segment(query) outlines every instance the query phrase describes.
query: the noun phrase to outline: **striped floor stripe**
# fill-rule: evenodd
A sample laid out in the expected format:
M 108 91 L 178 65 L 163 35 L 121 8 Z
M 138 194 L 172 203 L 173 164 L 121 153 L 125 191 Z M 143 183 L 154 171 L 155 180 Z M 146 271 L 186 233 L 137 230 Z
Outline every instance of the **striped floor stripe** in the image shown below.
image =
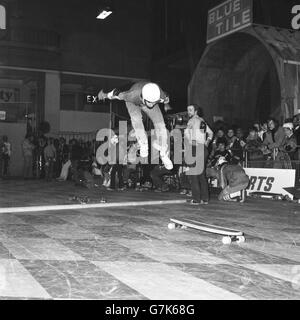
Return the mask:
M 161 201 L 139 201 L 107 203 L 80 204 L 56 205 L 36 206 L 16 207 L 12 207 L 0 208 L 0 213 L 8 213 L 29 212 L 53 211 L 60 210 L 71 210 L 86 209 L 103 208 L 118 207 L 139 206 L 158 205 L 177 204 L 181 204 L 186 203 L 186 200 L 165 200 Z
M 153 300 L 209 300 L 213 299 L 224 300 L 242 300 L 243 298 L 235 294 L 211 284 L 206 281 L 196 278 L 177 269 L 160 263 L 110 262 L 101 262 L 97 261 L 93 263 L 127 285 L 139 292 L 146 297 Z

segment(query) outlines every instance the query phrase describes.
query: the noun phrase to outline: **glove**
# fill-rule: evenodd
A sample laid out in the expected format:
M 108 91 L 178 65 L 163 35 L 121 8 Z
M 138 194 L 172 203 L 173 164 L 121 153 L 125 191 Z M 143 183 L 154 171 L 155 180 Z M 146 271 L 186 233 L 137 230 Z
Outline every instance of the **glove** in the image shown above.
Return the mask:
M 107 94 L 102 91 L 104 90 L 102 90 L 98 93 L 98 97 L 99 101 L 102 101 L 106 99 L 107 98 Z

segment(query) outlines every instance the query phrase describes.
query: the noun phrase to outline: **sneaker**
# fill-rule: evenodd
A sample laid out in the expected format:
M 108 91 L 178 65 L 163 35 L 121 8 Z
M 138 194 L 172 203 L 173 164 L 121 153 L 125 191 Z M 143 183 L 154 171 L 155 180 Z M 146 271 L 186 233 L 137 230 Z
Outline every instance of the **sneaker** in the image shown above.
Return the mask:
M 151 188 L 152 186 L 152 184 L 148 181 L 144 183 L 143 186 L 143 187 L 147 188 Z
M 192 191 L 189 191 L 185 194 L 189 197 L 192 197 Z
M 186 195 L 187 194 L 187 190 L 185 189 L 184 189 L 179 193 L 182 195 Z
M 121 188 L 118 188 L 118 191 L 123 191 L 127 189 L 125 186 Z
M 162 191 L 162 189 L 160 188 L 158 188 L 154 190 L 154 192 L 159 193 L 163 192 Z
M 208 201 L 202 200 L 201 199 L 200 204 L 207 205 L 208 205 Z
M 192 205 L 197 205 L 201 204 L 201 203 L 193 199 L 189 199 L 188 201 L 187 199 L 187 203 L 191 204 Z
M 164 156 L 162 157 L 161 158 L 161 159 L 164 165 L 167 170 L 172 170 L 173 168 L 173 164 L 171 160 L 170 160 L 168 156 Z
M 106 190 L 111 191 L 115 191 L 115 189 L 110 187 L 107 187 Z

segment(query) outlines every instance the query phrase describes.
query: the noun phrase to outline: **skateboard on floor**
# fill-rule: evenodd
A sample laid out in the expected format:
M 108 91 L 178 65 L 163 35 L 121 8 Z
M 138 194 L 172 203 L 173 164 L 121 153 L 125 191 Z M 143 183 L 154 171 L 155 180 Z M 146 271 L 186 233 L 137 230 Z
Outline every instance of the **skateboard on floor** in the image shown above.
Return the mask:
M 190 228 L 202 231 L 220 235 L 223 235 L 222 239 L 222 243 L 225 244 L 229 244 L 232 242 L 242 243 L 245 242 L 245 237 L 243 232 L 237 230 L 226 228 L 219 226 L 208 224 L 198 221 L 187 219 L 175 219 L 171 218 L 170 221 L 171 221 L 168 225 L 169 230 L 170 229 L 179 229 L 177 228 L 183 229 Z
M 250 197 L 257 198 L 261 198 L 275 200 L 281 200 L 288 201 L 292 200 L 289 195 L 285 195 L 277 193 L 259 192 L 250 192 L 249 195 Z
M 102 198 L 95 200 L 97 199 L 91 199 L 87 196 L 72 196 L 68 198 L 70 199 L 68 200 L 72 201 L 76 201 L 80 203 L 80 204 L 95 203 L 106 203 L 107 201 L 106 199 L 102 197 Z

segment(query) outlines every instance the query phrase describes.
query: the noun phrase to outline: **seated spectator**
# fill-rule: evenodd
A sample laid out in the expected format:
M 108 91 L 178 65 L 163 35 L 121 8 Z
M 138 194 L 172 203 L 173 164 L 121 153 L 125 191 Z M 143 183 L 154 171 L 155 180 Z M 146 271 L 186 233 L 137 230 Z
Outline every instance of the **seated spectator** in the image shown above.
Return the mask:
M 124 181 L 125 185 L 129 188 L 135 186 L 138 179 L 137 160 L 139 145 L 138 143 L 132 143 L 132 141 L 129 145 L 126 158 L 127 165 L 125 166 L 124 167 Z
M 236 130 L 236 136 L 239 140 L 243 140 L 244 138 L 244 132 L 242 128 L 238 127 Z
M 219 143 L 221 142 L 227 145 L 227 139 L 225 135 L 225 133 L 223 129 L 218 129 L 213 140 L 212 145 L 211 143 L 212 148 L 211 152 L 211 156 L 212 158 L 214 154 L 217 149 Z
M 233 128 L 230 128 L 227 133 L 228 143 L 227 147 L 225 148 L 230 152 L 231 156 L 230 163 L 235 164 L 240 164 L 243 159 L 243 148 L 241 144 L 241 140 L 235 135 L 235 132 Z
M 82 155 L 83 151 L 81 147 L 76 139 L 72 139 L 71 142 L 70 158 L 71 162 L 72 172 L 72 177 L 76 185 L 79 181 L 79 172 L 80 160 L 82 159 Z
M 69 173 L 69 170 L 71 166 L 71 160 L 68 160 L 63 164 L 60 175 L 57 179 L 59 181 L 66 181 L 68 177 Z
M 150 166 L 152 167 L 151 173 L 150 171 L 150 176 L 152 180 L 154 188 L 155 188 L 155 192 L 166 192 L 170 190 L 169 186 L 164 181 L 162 178 L 166 175 L 171 175 L 175 174 L 178 170 L 178 166 L 175 165 L 172 170 L 169 170 L 165 168 L 160 159 L 159 160 L 160 164 L 154 166 Z M 170 158 L 173 159 L 173 155 L 172 152 Z
M 272 118 L 271 117 L 268 121 L 268 130 L 265 136 L 263 143 L 266 147 L 267 145 L 268 150 L 270 150 L 274 157 L 275 159 L 275 155 L 277 150 L 282 144 L 285 136 L 283 128 L 279 125 L 278 121 Z
M 224 142 L 225 141 L 219 141 L 217 145 L 217 148 L 213 156 L 210 160 L 209 162 L 209 166 L 214 166 L 220 157 L 224 157 L 228 163 L 229 161 L 230 163 L 231 157 L 232 157 L 230 152 L 227 149 L 226 151 L 226 146 Z
M 258 135 L 258 132 L 257 127 L 253 127 L 249 129 L 249 134 L 246 140 L 245 150 L 247 151 L 247 156 L 249 161 L 253 161 L 264 160 L 263 148 L 263 144 L 261 140 Z

